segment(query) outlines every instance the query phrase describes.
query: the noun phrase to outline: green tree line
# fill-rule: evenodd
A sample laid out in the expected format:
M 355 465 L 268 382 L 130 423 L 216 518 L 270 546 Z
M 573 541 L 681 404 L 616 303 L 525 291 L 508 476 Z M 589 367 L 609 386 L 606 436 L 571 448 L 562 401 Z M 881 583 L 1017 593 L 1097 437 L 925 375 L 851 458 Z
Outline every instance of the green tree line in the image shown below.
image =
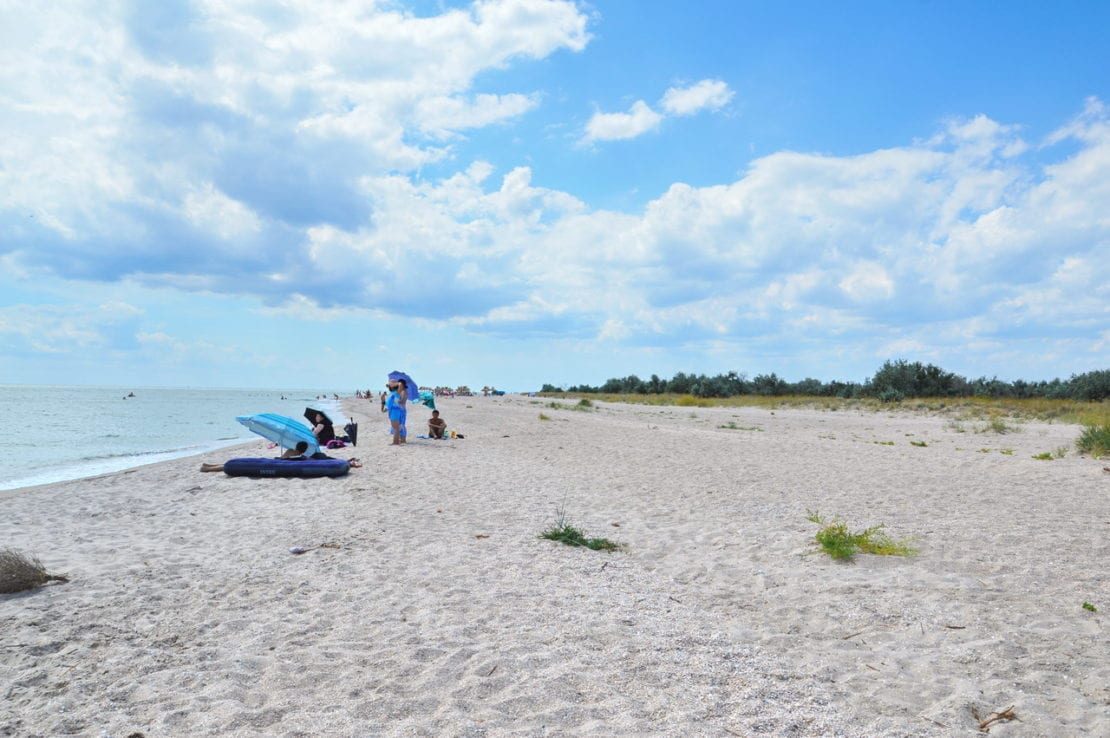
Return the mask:
M 886 401 L 895 401 L 908 398 L 963 397 L 1064 399 L 1095 402 L 1110 399 L 1110 370 L 1098 370 L 1050 381 L 1000 380 L 996 377 L 969 379 L 931 364 L 901 360 L 888 360 L 865 382 L 823 381 L 811 378 L 789 383 L 774 373 L 757 375 L 749 379 L 746 374 L 733 371 L 713 376 L 677 372 L 669 381 L 654 374 L 646 380 L 635 375 L 609 379 L 599 386 L 577 385 L 564 388 L 545 383 L 540 391 L 606 394 L 686 394 L 708 398 L 754 395 L 775 396 L 792 395 L 838 397 L 844 398 L 871 397 Z

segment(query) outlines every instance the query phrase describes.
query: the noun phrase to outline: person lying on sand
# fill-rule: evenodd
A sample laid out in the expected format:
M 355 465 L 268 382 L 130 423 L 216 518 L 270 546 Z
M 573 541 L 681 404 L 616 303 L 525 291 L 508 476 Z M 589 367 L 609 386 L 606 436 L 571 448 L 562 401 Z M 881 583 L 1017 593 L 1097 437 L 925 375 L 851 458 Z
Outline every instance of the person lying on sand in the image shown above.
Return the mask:
M 292 449 L 288 449 L 277 459 L 286 460 L 305 460 L 309 457 L 306 456 L 308 445 L 306 441 L 301 441 Z M 223 471 L 223 464 L 218 464 L 202 463 L 201 472 L 218 472 Z M 361 461 L 357 458 L 353 458 L 348 460 L 349 465 L 353 468 L 358 468 L 362 466 Z M 319 452 L 310 457 L 314 459 L 328 459 L 333 458 Z

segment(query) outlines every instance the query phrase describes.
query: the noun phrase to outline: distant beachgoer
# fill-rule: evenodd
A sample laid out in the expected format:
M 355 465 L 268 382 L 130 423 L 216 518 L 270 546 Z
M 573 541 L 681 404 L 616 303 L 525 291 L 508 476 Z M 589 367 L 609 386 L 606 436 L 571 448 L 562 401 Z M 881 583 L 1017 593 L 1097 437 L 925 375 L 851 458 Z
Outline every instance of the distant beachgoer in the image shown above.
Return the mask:
M 439 410 L 433 410 L 431 417 L 428 422 L 429 430 L 429 434 L 432 438 L 441 439 L 445 437 L 446 424 L 445 420 L 441 418 Z

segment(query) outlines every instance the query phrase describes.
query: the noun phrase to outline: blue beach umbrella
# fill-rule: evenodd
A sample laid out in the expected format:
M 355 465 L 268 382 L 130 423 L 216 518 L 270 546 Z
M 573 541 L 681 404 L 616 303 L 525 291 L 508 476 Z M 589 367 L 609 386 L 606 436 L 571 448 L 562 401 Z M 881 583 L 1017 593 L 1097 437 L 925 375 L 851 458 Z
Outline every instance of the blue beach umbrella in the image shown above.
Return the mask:
M 309 445 L 306 454 L 310 455 L 319 451 L 319 446 L 312 430 L 299 421 L 280 415 L 268 413 L 238 416 L 237 421 L 253 432 L 287 449 L 294 449 L 299 442 L 305 442 Z
M 410 376 L 403 372 L 394 371 L 389 373 L 388 379 L 392 381 L 399 381 L 405 384 L 408 397 L 412 402 L 418 402 L 420 397 L 420 392 L 418 384 Z

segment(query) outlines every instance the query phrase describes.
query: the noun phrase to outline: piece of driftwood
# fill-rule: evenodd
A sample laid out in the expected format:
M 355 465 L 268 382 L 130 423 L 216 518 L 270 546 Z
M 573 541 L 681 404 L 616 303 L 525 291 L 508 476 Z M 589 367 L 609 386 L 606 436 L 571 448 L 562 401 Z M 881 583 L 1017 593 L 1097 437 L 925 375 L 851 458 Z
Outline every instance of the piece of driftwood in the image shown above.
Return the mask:
M 69 582 L 67 576 L 48 573 L 37 557 L 25 555 L 12 549 L 1 549 L 0 554 L 0 594 L 12 593 L 32 589 L 52 581 L 63 582 Z

